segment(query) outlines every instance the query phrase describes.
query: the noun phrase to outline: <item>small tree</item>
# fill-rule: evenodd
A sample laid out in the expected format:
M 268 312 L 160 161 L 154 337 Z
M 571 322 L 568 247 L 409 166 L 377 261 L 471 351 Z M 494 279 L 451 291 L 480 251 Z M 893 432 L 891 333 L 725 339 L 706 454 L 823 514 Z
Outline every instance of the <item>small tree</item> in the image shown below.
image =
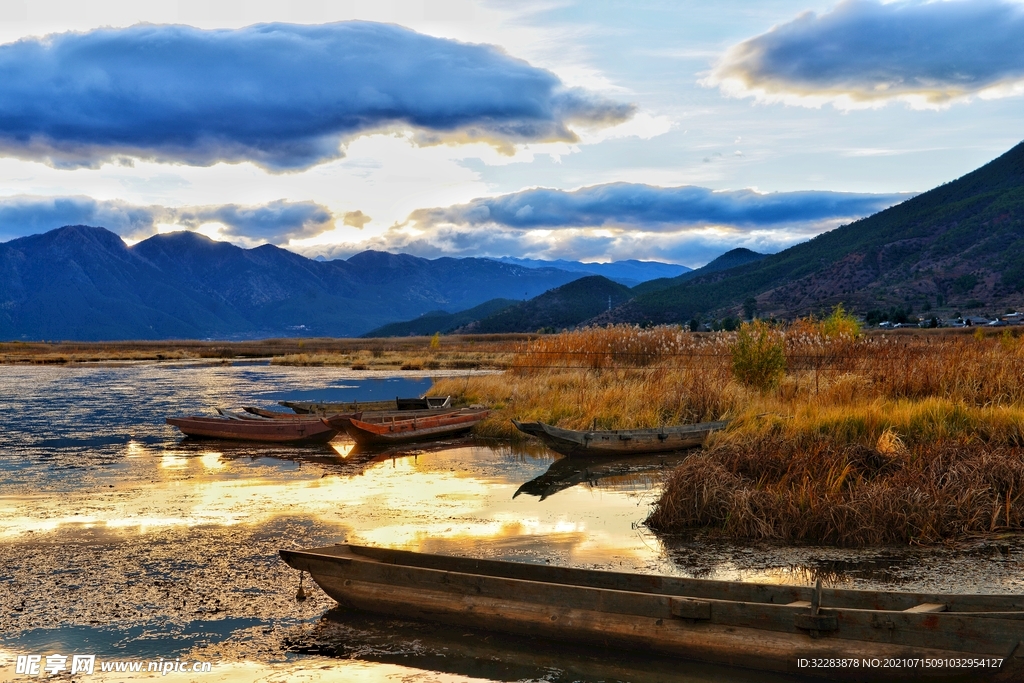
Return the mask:
M 440 333 L 436 332 L 432 337 L 430 341 L 429 347 L 431 351 L 436 351 L 440 348 L 441 342 L 440 337 Z
M 757 303 L 755 298 L 750 297 L 745 300 L 743 304 L 744 318 L 749 321 L 753 319 L 757 311 Z
M 786 364 L 784 339 L 782 334 L 763 321 L 757 320 L 740 326 L 732 351 L 733 374 L 742 384 L 755 388 L 762 392 L 766 392 L 777 387 L 785 373 Z
M 861 323 L 851 314 L 846 311 L 842 304 L 837 304 L 830 315 L 821 321 L 821 332 L 824 337 L 833 339 L 844 338 L 851 340 L 855 339 L 860 335 L 861 329 Z

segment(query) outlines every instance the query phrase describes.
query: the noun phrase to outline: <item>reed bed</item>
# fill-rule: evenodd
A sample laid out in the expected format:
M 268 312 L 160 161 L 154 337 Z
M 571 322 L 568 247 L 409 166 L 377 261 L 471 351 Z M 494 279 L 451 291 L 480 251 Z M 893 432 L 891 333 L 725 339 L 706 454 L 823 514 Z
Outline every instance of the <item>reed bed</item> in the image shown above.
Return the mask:
M 786 329 L 748 326 L 737 333 L 690 333 L 674 327 L 643 329 L 623 326 L 567 332 L 520 344 L 505 375 L 440 381 L 435 389 L 469 403 L 488 403 L 497 409 L 483 428 L 486 434 L 513 436 L 509 419 L 538 420 L 574 429 L 645 427 L 730 418 L 730 428 L 713 436 L 704 450 L 691 456 L 670 477 L 647 522 L 654 530 L 854 546 L 900 543 L 933 543 L 1024 530 L 1024 342 L 1015 330 L 994 334 L 860 334 L 855 325 L 829 325 L 827 321 L 800 321 Z M 744 371 L 760 362 L 778 364 L 781 349 L 783 362 L 778 375 Z
M 737 387 L 729 382 L 730 365 L 721 358 L 729 340 L 723 335 L 692 335 L 673 328 L 642 329 L 624 326 L 608 328 L 592 328 L 543 337 L 521 345 L 510 356 L 508 370 L 504 375 L 442 380 L 435 384 L 434 393 L 455 395 L 463 404 L 481 403 L 497 409 L 478 430 L 485 435 L 520 438 L 509 419 L 536 420 L 574 429 L 594 427 L 604 429 L 637 428 L 708 420 L 734 409 Z

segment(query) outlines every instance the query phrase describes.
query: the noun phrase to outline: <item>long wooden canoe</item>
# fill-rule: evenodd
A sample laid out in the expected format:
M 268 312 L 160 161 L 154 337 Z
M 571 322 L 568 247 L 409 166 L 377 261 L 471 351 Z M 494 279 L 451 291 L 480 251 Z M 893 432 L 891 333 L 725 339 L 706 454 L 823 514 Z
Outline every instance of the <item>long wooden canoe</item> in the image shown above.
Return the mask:
M 324 416 L 345 413 L 356 412 L 402 410 L 419 410 L 447 408 L 451 408 L 451 396 L 425 396 L 424 397 L 406 398 L 398 397 L 393 401 L 388 400 L 361 402 L 357 401 L 349 402 L 322 402 L 278 401 L 279 405 L 289 408 L 298 414 L 312 414 Z
M 255 417 L 251 419 L 235 419 L 228 417 L 191 416 L 166 418 L 167 424 L 173 425 L 189 437 L 277 443 L 298 444 L 327 443 L 338 434 L 339 430 L 316 419 L 296 420 L 281 420 Z
M 303 551 L 280 550 L 281 558 L 293 568 L 309 572 L 322 589 L 342 606 L 381 614 L 592 645 L 614 658 L 617 648 L 754 669 L 845 681 L 918 680 L 991 680 L 1004 682 L 1024 680 L 1024 595 L 958 595 L 849 590 L 731 582 L 589 570 L 500 561 L 452 557 L 350 545 L 337 545 Z
M 711 432 L 723 429 L 728 425 L 727 421 L 709 422 L 651 429 L 617 430 L 600 430 L 580 431 L 565 429 L 539 422 L 520 422 L 513 420 L 513 424 L 521 431 L 537 437 L 553 450 L 568 456 L 624 455 L 670 452 L 701 446 Z
M 295 413 L 301 415 L 312 415 L 321 416 L 366 411 L 397 410 L 395 401 L 383 400 L 384 401 L 348 402 L 314 402 L 292 401 L 278 401 L 278 405 L 291 409 Z
M 243 406 L 243 411 L 249 415 L 261 418 L 284 420 L 319 420 L 320 416 L 315 415 L 290 413 L 265 409 L 254 406 Z
M 434 409 L 367 411 L 355 413 L 343 413 L 322 417 L 311 415 L 300 415 L 294 416 L 304 419 L 321 419 L 341 431 L 346 431 L 347 427 L 353 418 L 372 424 L 399 422 L 430 417 L 444 416 L 460 413 L 460 409 L 446 408 Z
M 434 440 L 467 432 L 488 415 L 488 409 L 470 409 L 452 410 L 448 409 L 436 414 L 418 415 L 410 418 L 403 416 L 401 411 L 393 414 L 376 417 L 357 418 L 350 416 L 334 416 L 322 419 L 324 423 L 332 427 L 344 429 L 349 436 L 361 446 L 376 446 Z

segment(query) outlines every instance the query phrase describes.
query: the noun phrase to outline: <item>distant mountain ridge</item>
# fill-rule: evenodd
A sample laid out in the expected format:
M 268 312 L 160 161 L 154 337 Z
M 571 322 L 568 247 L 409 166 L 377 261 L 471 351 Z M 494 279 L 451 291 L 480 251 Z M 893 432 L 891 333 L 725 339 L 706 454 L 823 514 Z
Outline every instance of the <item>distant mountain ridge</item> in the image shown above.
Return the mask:
M 709 274 L 723 271 L 760 260 L 767 255 L 744 248 L 734 248 L 701 267 L 671 278 L 662 278 L 645 282 L 633 288 L 634 295 L 637 295 L 674 286 L 683 282 Z
M 410 255 L 364 252 L 345 260 L 319 262 L 268 244 L 248 250 L 186 231 L 157 235 L 129 247 L 115 234 L 101 227 L 70 226 L 0 244 L 0 339 L 48 339 L 91 340 L 297 336 L 356 336 L 386 323 L 411 318 L 440 308 L 464 310 L 501 296 L 529 298 L 578 278 L 583 274 L 548 268 L 528 268 L 477 258 L 424 259 Z
M 467 325 L 456 331 L 463 333 L 478 333 L 482 334 L 543 331 L 556 331 L 574 327 L 581 322 L 597 316 L 603 311 L 608 311 L 630 300 L 632 296 L 631 289 L 602 276 L 587 276 L 553 289 L 529 300 L 515 304 Z
M 579 279 L 526 301 L 518 302 L 496 300 L 457 314 L 435 312 L 410 321 L 390 324 L 367 333 L 366 337 L 402 336 L 457 332 L 462 333 L 497 333 L 551 331 L 571 328 L 590 323 L 600 324 L 613 315 L 616 308 L 642 293 L 672 287 L 691 277 L 722 271 L 762 259 L 765 255 L 743 248 L 737 248 L 725 253 L 702 267 L 674 277 L 651 280 L 630 288 L 603 276 L 592 276 Z
M 446 334 L 520 303 L 514 300 L 498 298 L 486 302 L 470 309 L 454 313 L 449 313 L 442 310 L 428 312 L 412 320 L 392 323 L 374 329 L 361 336 L 370 338 L 384 337 L 427 336 L 437 333 Z
M 542 260 L 511 257 L 492 258 L 497 261 L 532 268 L 546 267 L 569 271 L 603 276 L 620 284 L 632 287 L 641 283 L 660 278 L 672 278 L 693 271 L 688 266 L 654 261 L 626 260 L 607 263 L 591 263 L 563 260 Z

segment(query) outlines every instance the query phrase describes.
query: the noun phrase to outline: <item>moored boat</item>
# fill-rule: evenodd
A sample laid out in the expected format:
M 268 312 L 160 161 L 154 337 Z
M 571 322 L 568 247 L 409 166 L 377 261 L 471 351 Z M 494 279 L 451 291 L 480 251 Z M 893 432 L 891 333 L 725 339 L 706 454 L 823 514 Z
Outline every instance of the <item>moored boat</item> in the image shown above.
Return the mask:
M 313 414 L 323 416 L 345 413 L 355 412 L 405 410 L 416 410 L 450 408 L 451 404 L 451 396 L 426 396 L 415 398 L 407 398 L 397 397 L 394 401 L 388 400 L 376 401 L 328 402 L 278 401 L 279 405 L 289 408 L 298 414 Z
M 396 406 L 398 410 L 413 410 L 432 409 L 451 408 L 451 396 L 424 396 L 416 398 L 406 398 L 396 397 Z
M 1024 596 L 931 594 L 836 589 L 756 584 L 590 570 L 445 556 L 349 545 L 338 545 L 302 551 L 280 550 L 281 557 L 293 568 L 309 572 L 318 585 L 342 606 L 381 614 L 592 645 L 615 657 L 615 648 L 832 680 L 1024 680 Z
M 324 418 L 323 422 L 332 427 L 342 429 L 361 446 L 376 446 L 434 440 L 463 433 L 469 431 L 490 413 L 487 409 L 468 408 L 459 410 L 423 411 L 429 413 L 406 417 L 401 410 L 394 413 L 358 417 L 346 415 L 340 415 Z
M 339 433 L 338 429 L 324 423 L 320 419 L 284 420 L 261 418 L 254 415 L 251 419 L 240 419 L 221 416 L 217 417 L 201 416 L 177 417 L 166 418 L 166 423 L 176 427 L 188 437 L 201 438 L 295 444 L 327 443 Z
M 521 431 L 536 437 L 553 450 L 568 456 L 626 455 L 671 452 L 701 446 L 711 432 L 723 429 L 728 425 L 727 420 L 649 429 L 576 431 L 557 427 L 540 422 L 520 422 L 513 419 L 513 424 Z
M 311 420 L 316 421 L 321 419 L 320 415 L 310 414 L 303 414 L 289 413 L 265 409 L 253 406 L 243 406 L 244 413 L 251 418 L 261 418 L 279 420 Z
M 398 422 L 429 417 L 448 415 L 458 413 L 460 409 L 442 408 L 443 409 L 397 410 L 369 411 L 353 413 L 341 413 L 323 417 L 308 415 L 294 416 L 303 419 L 321 419 L 342 431 L 346 431 L 348 425 L 353 418 L 373 424 Z

